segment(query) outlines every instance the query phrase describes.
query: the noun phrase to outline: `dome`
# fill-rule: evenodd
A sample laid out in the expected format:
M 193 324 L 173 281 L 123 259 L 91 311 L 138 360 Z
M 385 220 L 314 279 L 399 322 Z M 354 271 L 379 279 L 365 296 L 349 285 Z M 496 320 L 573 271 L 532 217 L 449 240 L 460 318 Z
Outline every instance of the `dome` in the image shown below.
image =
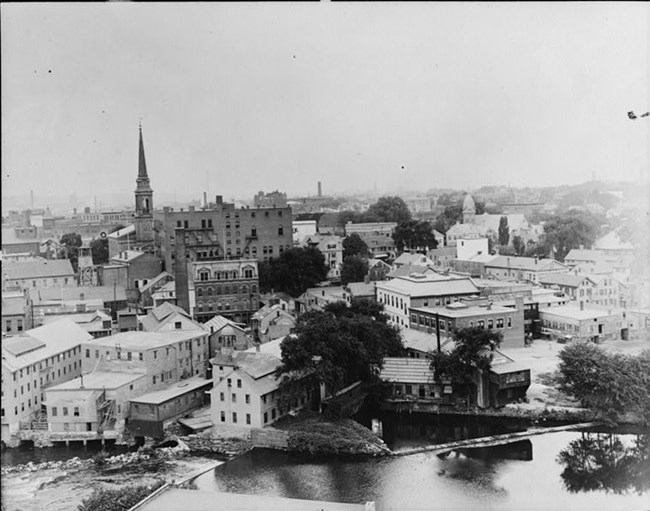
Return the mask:
M 476 212 L 475 204 L 473 199 L 469 193 L 465 197 L 463 204 L 463 214 L 475 214 Z

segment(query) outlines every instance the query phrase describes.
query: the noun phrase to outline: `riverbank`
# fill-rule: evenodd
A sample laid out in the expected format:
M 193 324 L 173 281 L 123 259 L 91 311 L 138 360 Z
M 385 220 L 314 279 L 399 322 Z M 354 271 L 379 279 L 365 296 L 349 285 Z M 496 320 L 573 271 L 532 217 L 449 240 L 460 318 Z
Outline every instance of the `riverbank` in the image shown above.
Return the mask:
M 302 455 L 321 456 L 335 455 L 344 456 L 381 456 L 390 454 L 391 452 L 382 440 L 366 427 L 351 419 L 329 420 L 320 415 L 308 411 L 296 417 L 290 417 L 280 420 L 273 427 L 288 433 L 288 452 Z

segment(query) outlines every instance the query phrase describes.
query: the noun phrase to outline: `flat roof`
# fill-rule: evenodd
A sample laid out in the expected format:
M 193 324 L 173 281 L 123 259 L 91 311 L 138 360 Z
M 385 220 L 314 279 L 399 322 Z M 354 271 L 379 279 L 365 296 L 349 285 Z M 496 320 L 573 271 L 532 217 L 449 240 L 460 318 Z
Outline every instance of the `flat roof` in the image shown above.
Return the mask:
M 147 393 L 129 400 L 134 403 L 152 404 L 156 405 L 160 404 L 193 391 L 212 384 L 213 380 L 200 377 L 193 377 L 186 380 L 182 380 L 171 385 L 164 389 Z
M 296 499 L 262 495 L 249 495 L 201 490 L 189 490 L 172 487 L 163 491 L 143 504 L 134 508 L 140 511 L 176 511 L 180 509 L 190 509 L 194 511 L 364 511 L 366 504 L 355 504 L 310 500 Z
M 445 317 L 458 318 L 480 316 L 487 316 L 496 315 L 514 312 L 515 309 L 493 304 L 490 310 L 485 306 L 473 306 L 453 308 L 441 307 L 425 307 L 411 308 L 410 311 L 434 314 L 438 314 Z
M 562 317 L 579 320 L 585 320 L 609 317 L 621 313 L 622 309 L 613 308 L 606 310 L 585 307 L 583 311 L 579 308 L 572 305 L 562 305 L 550 308 L 539 309 L 539 314 L 549 314 Z
M 146 376 L 146 373 L 123 372 L 100 371 L 83 375 L 83 388 L 81 385 L 82 377 L 78 377 L 68 381 L 47 388 L 46 390 L 79 390 L 83 389 L 88 390 L 116 389 Z
M 172 330 L 170 331 L 158 331 L 154 332 L 140 331 L 134 331 L 124 332 L 101 338 L 95 339 L 90 343 L 94 347 L 102 346 L 113 347 L 118 344 L 122 350 L 143 350 L 167 346 L 180 341 L 191 340 L 207 334 L 202 330 Z

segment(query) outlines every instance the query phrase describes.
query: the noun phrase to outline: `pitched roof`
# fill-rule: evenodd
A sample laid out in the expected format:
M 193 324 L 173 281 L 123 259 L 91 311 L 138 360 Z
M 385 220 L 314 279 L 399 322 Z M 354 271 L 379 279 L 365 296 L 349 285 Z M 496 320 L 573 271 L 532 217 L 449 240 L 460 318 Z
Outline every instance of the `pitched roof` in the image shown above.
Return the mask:
M 159 275 L 155 277 L 151 280 L 144 286 L 140 287 L 140 292 L 143 293 L 147 291 L 158 284 L 162 279 L 170 278 L 173 283 L 175 277 L 163 270 Z
M 601 251 L 599 250 L 573 249 L 564 257 L 565 261 L 584 261 L 586 262 L 591 261 L 595 262 L 603 259 L 607 256 Z
M 586 275 L 570 273 L 554 273 L 540 276 L 538 281 L 542 284 L 546 284 L 578 288 L 586 279 L 594 283 L 593 279 Z
M 2 268 L 3 273 L 11 280 L 46 278 L 68 276 L 74 276 L 75 274 L 69 259 L 59 259 L 57 260 L 44 260 L 16 261 L 3 261 Z
M 26 310 L 26 298 L 22 294 L 14 296 L 8 296 L 3 293 L 2 298 L 2 317 L 14 315 L 21 315 L 25 314 Z
M 347 287 L 352 297 L 361 296 L 366 296 L 375 295 L 375 290 L 376 286 L 375 282 L 371 282 L 367 283 L 363 282 L 354 282 L 352 283 L 348 283 Z
M 136 225 L 132 224 L 130 225 L 125 227 L 112 233 L 108 234 L 109 239 L 110 238 L 114 238 L 118 239 L 131 234 L 135 234 L 135 226 Z
M 173 383 L 165 388 L 147 393 L 131 399 L 130 402 L 135 403 L 142 403 L 158 405 L 175 398 L 204 387 L 211 386 L 213 381 L 199 376 L 195 376 L 184 380 Z
M 382 368 L 379 375 L 382 380 L 393 382 L 398 382 L 420 384 L 434 384 L 434 375 L 433 371 L 430 367 L 430 360 L 423 358 L 408 358 L 388 357 L 384 359 Z
M 69 390 L 76 390 L 85 389 L 89 391 L 96 390 L 113 389 L 117 389 L 146 376 L 143 372 L 128 372 L 106 371 L 98 371 L 82 375 L 84 377 L 78 377 L 47 388 L 46 391 Z
M 374 259 L 369 259 L 368 262 L 369 269 L 371 269 L 378 265 L 380 266 L 382 265 L 387 267 L 390 268 L 390 265 L 380 259 L 378 259 L 372 258 Z
M 434 264 L 426 255 L 417 253 L 412 253 L 404 252 L 394 261 L 394 265 L 423 265 Z
M 404 276 L 408 276 L 412 274 L 437 274 L 432 262 L 432 265 L 406 264 L 393 269 L 387 274 L 387 278 L 392 278 Z
M 19 335 L 2 339 L 2 353 L 3 363 L 13 370 L 19 369 L 43 360 L 51 356 L 73 348 L 85 342 L 92 340 L 92 336 L 71 320 L 64 318 L 56 322 L 26 331 Z
M 287 337 L 285 336 L 279 338 L 259 345 L 259 352 L 269 354 L 274 356 L 279 359 L 281 359 L 281 347 L 284 340 Z M 253 353 L 257 352 L 257 347 L 252 347 L 243 351 Z
M 633 243 L 624 241 L 620 237 L 619 232 L 615 230 L 598 239 L 594 245 L 594 249 L 607 250 L 633 250 L 634 248 Z
M 244 328 L 240 325 L 220 315 L 217 315 L 212 318 L 203 324 L 204 328 L 205 328 L 209 331 L 214 327 L 214 332 L 217 332 L 226 326 L 230 326 L 244 332 Z
M 259 379 L 270 375 L 274 375 L 276 371 L 282 364 L 281 359 L 270 353 L 261 352 L 246 350 L 248 351 L 235 351 L 231 356 L 223 355 L 219 355 L 210 360 L 215 365 L 225 365 L 235 367 L 243 371 L 254 379 Z
M 204 328 L 198 323 L 193 320 L 191 316 L 180 307 L 168 302 L 163 302 L 148 313 L 141 321 L 143 330 L 148 331 L 158 331 L 166 324 L 173 319 L 178 317 L 178 315 L 183 316 L 195 325 L 197 330 Z

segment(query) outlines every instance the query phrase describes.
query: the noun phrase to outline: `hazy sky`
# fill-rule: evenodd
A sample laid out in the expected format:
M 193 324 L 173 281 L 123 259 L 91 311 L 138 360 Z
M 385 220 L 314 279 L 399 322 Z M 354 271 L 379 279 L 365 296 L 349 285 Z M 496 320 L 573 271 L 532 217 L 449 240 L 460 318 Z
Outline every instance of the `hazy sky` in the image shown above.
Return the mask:
M 418 2 L 406 4 L 371 3 L 61 4 L 1 4 L 2 156 L 2 195 L 18 194 L 132 192 L 137 172 L 138 119 L 142 121 L 149 174 L 154 192 L 208 192 L 229 197 L 251 197 L 256 191 L 280 189 L 292 195 L 316 193 L 316 182 L 322 181 L 325 194 L 377 187 L 380 192 L 439 187 L 471 188 L 487 184 L 534 186 L 577 183 L 591 179 L 635 179 L 649 168 L 650 118 L 629 121 L 625 112 L 650 110 L 650 3 L 434 3 Z

